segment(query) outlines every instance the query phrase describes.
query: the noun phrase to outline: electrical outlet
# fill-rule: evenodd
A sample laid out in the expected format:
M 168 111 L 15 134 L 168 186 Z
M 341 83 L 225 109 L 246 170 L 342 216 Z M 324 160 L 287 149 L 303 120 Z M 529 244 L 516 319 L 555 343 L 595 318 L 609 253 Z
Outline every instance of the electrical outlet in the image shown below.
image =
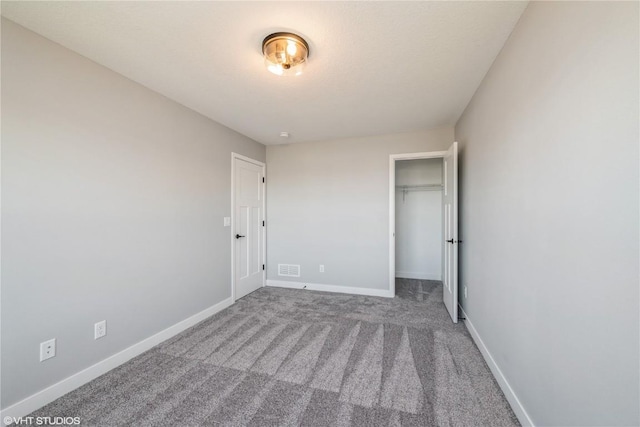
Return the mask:
M 325 272 L 325 268 L 324 265 L 319 265 L 319 272 L 323 273 Z
M 107 332 L 106 320 L 104 320 L 99 322 L 95 323 L 94 328 L 94 339 L 97 339 L 96 340 L 105 336 Z
M 467 296 L 467 287 L 465 284 L 464 289 L 464 297 L 466 300 Z
M 40 362 L 56 356 L 56 338 L 40 343 Z

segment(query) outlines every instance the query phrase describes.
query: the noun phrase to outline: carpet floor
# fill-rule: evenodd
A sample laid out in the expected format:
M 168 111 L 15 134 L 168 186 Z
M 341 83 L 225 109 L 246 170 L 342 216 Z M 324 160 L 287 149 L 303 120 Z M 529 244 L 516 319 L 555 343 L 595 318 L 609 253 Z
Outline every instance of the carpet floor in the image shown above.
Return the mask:
M 263 288 L 239 300 L 232 306 L 46 406 L 31 415 L 45 417 L 80 417 L 84 426 L 203 426 L 207 425 L 256 426 L 515 426 L 518 422 L 464 325 L 452 323 L 444 307 L 440 282 L 397 279 L 397 295 L 394 299 L 276 288 Z

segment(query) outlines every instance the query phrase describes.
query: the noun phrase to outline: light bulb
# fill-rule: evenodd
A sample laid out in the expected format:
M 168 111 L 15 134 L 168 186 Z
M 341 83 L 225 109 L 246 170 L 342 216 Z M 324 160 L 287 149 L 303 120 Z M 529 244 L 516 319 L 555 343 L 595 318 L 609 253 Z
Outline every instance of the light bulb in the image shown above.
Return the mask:
M 279 76 L 296 76 L 301 74 L 301 70 L 304 66 L 308 57 L 309 49 L 307 43 L 297 35 L 288 33 L 274 33 L 264 39 L 263 44 L 263 53 L 266 66 L 270 72 Z
M 297 51 L 297 47 L 295 43 L 293 42 L 288 42 L 286 50 L 287 50 L 287 52 L 290 56 L 294 56 L 295 55 Z

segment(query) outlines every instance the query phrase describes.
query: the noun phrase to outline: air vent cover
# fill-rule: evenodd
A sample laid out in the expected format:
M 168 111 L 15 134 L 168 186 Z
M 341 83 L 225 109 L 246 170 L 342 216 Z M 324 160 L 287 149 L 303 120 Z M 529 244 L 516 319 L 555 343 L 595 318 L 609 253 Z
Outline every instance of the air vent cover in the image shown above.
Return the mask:
M 300 265 L 284 264 L 278 264 L 278 276 L 296 277 L 300 277 Z

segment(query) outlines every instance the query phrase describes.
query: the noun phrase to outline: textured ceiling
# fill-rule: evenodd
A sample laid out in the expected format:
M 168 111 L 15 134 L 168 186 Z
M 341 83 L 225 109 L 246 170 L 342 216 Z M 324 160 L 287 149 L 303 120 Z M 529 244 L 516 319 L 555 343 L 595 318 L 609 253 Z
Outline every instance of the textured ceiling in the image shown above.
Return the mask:
M 455 124 L 525 8 L 526 2 L 202 2 L 197 1 L 105 2 L 88 1 L 32 2 L 2 2 L 2 15 L 113 70 L 264 144 L 287 143 L 413 131 Z M 261 55 L 261 41 L 269 33 L 290 29 L 305 38 L 310 44 L 310 58 L 304 74 L 298 77 L 277 77 L 265 69 Z M 285 130 L 292 136 L 286 141 L 278 135 Z

